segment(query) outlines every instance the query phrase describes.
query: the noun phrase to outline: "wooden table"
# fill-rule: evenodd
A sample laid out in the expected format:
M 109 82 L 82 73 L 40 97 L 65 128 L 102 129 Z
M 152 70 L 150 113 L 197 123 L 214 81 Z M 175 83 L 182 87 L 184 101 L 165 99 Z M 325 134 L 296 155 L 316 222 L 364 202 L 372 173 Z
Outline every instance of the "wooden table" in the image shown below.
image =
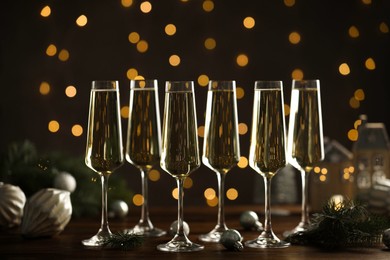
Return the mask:
M 96 233 L 99 227 L 100 219 L 72 219 L 63 232 L 56 237 L 35 239 L 23 239 L 17 230 L 0 231 L 0 259 L 203 259 L 336 259 L 376 259 L 390 259 L 390 251 L 382 245 L 370 248 L 356 248 L 333 252 L 306 246 L 292 246 L 282 249 L 259 249 L 245 248 L 240 252 L 228 251 L 220 244 L 204 243 L 197 240 L 198 235 L 209 231 L 216 225 L 216 208 L 209 208 L 189 207 L 184 209 L 185 220 L 190 226 L 191 231 L 189 237 L 194 242 L 205 245 L 205 249 L 199 252 L 183 253 L 173 253 L 161 252 L 156 249 L 157 244 L 168 242 L 172 237 L 168 235 L 163 237 L 146 239 L 141 247 L 128 251 L 116 249 L 90 249 L 83 246 L 80 240 L 88 238 Z M 273 208 L 275 213 L 272 217 L 273 229 L 280 238 L 283 231 L 293 228 L 300 220 L 299 210 L 285 210 L 285 208 Z M 260 232 L 242 230 L 239 221 L 240 214 L 246 210 L 257 210 L 252 206 L 226 207 L 226 221 L 229 228 L 237 229 L 244 236 L 244 241 L 256 238 Z M 171 224 L 176 218 L 176 207 L 170 208 L 150 208 L 150 215 L 153 222 L 157 227 L 168 230 Z M 139 220 L 139 213 L 136 209 L 130 211 L 130 216 L 125 219 L 110 219 L 111 231 L 116 232 L 132 226 Z M 263 222 L 263 216 L 258 210 L 260 221 Z

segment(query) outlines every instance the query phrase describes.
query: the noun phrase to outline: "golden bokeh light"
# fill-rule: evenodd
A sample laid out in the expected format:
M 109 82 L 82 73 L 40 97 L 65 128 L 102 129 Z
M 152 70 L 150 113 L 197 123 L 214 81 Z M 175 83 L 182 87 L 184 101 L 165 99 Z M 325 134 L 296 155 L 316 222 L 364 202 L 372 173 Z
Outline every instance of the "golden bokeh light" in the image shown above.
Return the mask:
M 171 193 L 171 194 L 174 199 L 178 200 L 178 188 L 177 187 L 173 189 Z
M 243 67 L 247 66 L 249 62 L 249 59 L 247 55 L 245 54 L 239 54 L 236 58 L 236 62 L 238 66 Z
M 245 17 L 243 21 L 243 23 L 244 27 L 248 29 L 252 29 L 255 25 L 255 19 L 253 17 L 247 16 L 249 17 Z
M 180 64 L 181 60 L 179 56 L 175 54 L 173 56 L 172 54 L 169 58 L 169 64 L 172 66 L 178 66 Z
M 129 7 L 133 4 L 133 0 L 121 0 L 121 5 L 124 7 Z
M 355 97 L 351 97 L 349 101 L 349 103 L 350 107 L 356 109 L 360 107 L 360 104 L 359 99 L 358 101 Z
M 145 80 L 145 77 L 141 75 L 138 75 L 133 79 L 138 80 Z
M 59 122 L 55 120 L 51 120 L 48 124 L 48 130 L 53 133 L 58 132 L 60 128 L 60 126 Z
M 354 129 L 358 129 L 358 127 L 362 124 L 362 120 L 360 119 L 359 119 L 355 121 L 354 124 Z
M 135 68 L 131 68 L 127 70 L 126 74 L 127 78 L 131 80 L 136 78 L 138 76 L 138 72 Z
M 157 181 L 161 178 L 161 175 L 159 171 L 155 169 L 153 169 L 149 171 L 148 176 L 149 180 L 156 182 Z
M 290 112 L 290 108 L 289 104 L 286 104 L 285 102 L 284 107 L 284 113 L 286 117 L 289 116 Z
M 284 0 L 284 3 L 287 7 L 291 7 L 295 5 L 295 0 Z
M 42 82 L 41 83 L 39 89 L 40 94 L 45 95 L 49 94 L 51 89 L 50 84 L 48 82 L 44 81 Z
M 371 58 L 367 58 L 365 62 L 365 67 L 369 70 L 375 70 L 376 66 L 374 59 L 370 57 Z
M 238 126 L 239 134 L 241 135 L 245 135 L 248 131 L 248 127 L 246 123 L 239 123 Z
M 379 28 L 380 32 L 385 33 L 389 33 L 389 27 L 385 22 L 381 22 L 379 26 Z
M 136 206 L 142 206 L 144 202 L 144 197 L 140 194 L 135 194 L 132 199 L 133 204 Z
M 208 50 L 212 50 L 216 48 L 216 40 L 213 38 L 207 38 L 204 43 L 205 48 Z
M 348 64 L 346 63 L 341 63 L 343 64 L 339 65 L 339 72 L 340 74 L 345 76 L 350 74 L 350 68 Z
M 71 131 L 73 135 L 73 136 L 78 137 L 82 135 L 83 133 L 83 127 L 80 125 L 78 124 L 76 124 L 72 126 Z
M 204 196 L 207 200 L 211 200 L 215 198 L 216 196 L 216 191 L 212 188 L 207 188 L 204 192 Z
M 209 77 L 207 75 L 203 74 L 199 76 L 197 80 L 199 85 L 203 87 L 209 86 L 208 85 L 209 81 Z
M 372 0 L 361 0 L 363 4 L 370 5 L 372 2 Z
M 245 90 L 241 87 L 237 87 L 236 90 L 236 95 L 237 99 L 242 99 L 245 95 Z
M 304 74 L 302 70 L 298 68 L 297 68 L 293 70 L 291 74 L 292 79 L 298 80 L 302 80 L 304 76 Z
M 218 204 L 218 197 L 216 197 L 210 200 L 206 200 L 207 205 L 211 207 L 216 207 Z
M 210 0 L 205 0 L 202 5 L 203 10 L 207 12 L 211 12 L 214 8 L 214 2 Z
M 76 20 L 76 24 L 80 27 L 84 27 L 87 24 L 88 20 L 86 16 L 84 15 L 80 15 Z
M 357 141 L 358 137 L 358 131 L 356 129 L 352 129 L 348 131 L 348 139 L 351 141 Z
M 328 169 L 326 168 L 322 168 L 321 170 L 321 174 L 327 175 L 326 174 L 328 173 Z
M 176 26 L 173 24 L 167 24 L 165 27 L 165 33 L 170 36 L 174 35 L 176 32 Z
M 122 106 L 120 110 L 120 114 L 123 119 L 127 119 L 129 115 L 129 106 L 125 105 L 126 106 Z
M 50 44 L 47 48 L 46 50 L 46 54 L 49 56 L 55 56 L 57 52 L 57 48 L 54 44 Z
M 135 44 L 139 42 L 140 41 L 140 37 L 139 33 L 135 32 L 132 32 L 128 35 L 128 39 L 130 43 Z
M 151 12 L 152 8 L 152 4 L 148 1 L 145 1 L 141 3 L 140 8 L 141 12 L 146 13 L 147 13 Z
M 59 60 L 64 62 L 68 60 L 70 56 L 69 51 L 65 49 L 63 49 L 59 52 L 58 57 Z
M 193 181 L 191 177 L 187 177 L 184 181 L 183 186 L 183 188 L 188 189 L 190 189 L 193 185 Z
M 77 92 L 77 91 L 76 87 L 75 87 L 71 85 L 70 85 L 66 87 L 65 91 L 65 95 L 70 98 L 72 98 L 76 96 Z
M 238 167 L 244 169 L 242 168 L 246 168 L 248 165 L 248 160 L 245 156 L 241 156 L 239 162 L 237 164 Z
M 50 16 L 51 12 L 51 10 L 50 6 L 46 6 L 42 8 L 40 14 L 42 17 L 46 17 Z
M 198 129 L 198 136 L 202 138 L 204 137 L 204 133 L 205 127 L 203 126 L 199 126 Z
M 226 195 L 229 200 L 236 200 L 238 197 L 238 192 L 235 188 L 231 188 L 227 190 Z
M 145 53 L 147 51 L 149 46 L 148 47 L 148 43 L 144 40 L 140 40 L 137 44 L 136 47 L 138 51 L 138 52 L 143 53 Z
M 354 95 L 355 99 L 359 101 L 363 101 L 365 98 L 365 94 L 363 89 L 357 89 L 354 93 Z
M 295 31 L 290 33 L 288 39 L 289 37 L 289 42 L 292 44 L 297 44 L 301 41 L 301 37 L 299 33 Z
M 351 38 L 355 38 L 359 37 L 360 34 L 358 28 L 355 26 L 350 26 L 348 32 L 348 33 Z
M 319 178 L 319 179 L 321 182 L 325 182 L 327 178 L 325 175 L 321 175 Z
M 321 168 L 317 166 L 315 166 L 313 170 L 315 173 L 320 173 L 321 172 Z

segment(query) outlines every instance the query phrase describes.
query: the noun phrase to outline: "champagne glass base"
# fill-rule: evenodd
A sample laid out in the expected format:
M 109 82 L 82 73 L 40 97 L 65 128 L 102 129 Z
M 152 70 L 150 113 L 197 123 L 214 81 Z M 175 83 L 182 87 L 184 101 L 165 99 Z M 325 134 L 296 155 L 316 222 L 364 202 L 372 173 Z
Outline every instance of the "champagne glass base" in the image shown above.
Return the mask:
M 125 232 L 128 233 L 132 233 L 145 236 L 148 237 L 159 237 L 164 235 L 168 233 L 167 232 L 161 229 L 157 228 L 153 228 L 136 225 L 131 229 L 126 229 Z
M 309 226 L 309 223 L 300 222 L 294 229 L 283 232 L 283 237 L 285 237 L 285 238 L 292 234 L 298 233 L 299 232 L 303 232 L 307 230 Z
M 290 243 L 280 240 L 277 238 L 259 238 L 245 242 L 245 246 L 252 248 L 285 248 L 290 246 Z
M 214 229 L 208 233 L 207 234 L 203 234 L 198 237 L 199 240 L 205 242 L 209 242 L 218 243 L 220 240 L 222 233 L 228 228 L 222 229 L 223 228 L 219 229 Z
M 82 240 L 82 244 L 85 246 L 92 247 L 101 247 L 103 243 L 103 240 L 111 236 L 110 235 L 110 234 L 105 235 L 105 236 L 97 234 L 97 235 L 94 236 L 88 239 Z
M 200 251 L 204 249 L 204 247 L 205 246 L 194 243 L 187 241 L 171 241 L 165 244 L 161 244 L 157 246 L 157 249 L 161 251 L 168 252 L 187 252 Z

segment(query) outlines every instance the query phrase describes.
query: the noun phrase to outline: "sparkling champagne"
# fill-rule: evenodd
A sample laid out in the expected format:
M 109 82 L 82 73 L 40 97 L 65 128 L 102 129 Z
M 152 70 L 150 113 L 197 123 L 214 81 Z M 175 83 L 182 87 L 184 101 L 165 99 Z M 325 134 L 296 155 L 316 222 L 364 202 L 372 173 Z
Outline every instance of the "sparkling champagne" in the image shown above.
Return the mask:
M 162 144 L 161 167 L 171 175 L 177 178 L 184 178 L 200 166 L 200 161 L 198 147 L 197 127 L 196 116 L 193 92 L 187 91 L 167 91 L 165 97 L 165 102 L 164 117 L 162 139 Z
M 146 169 L 150 169 L 159 162 L 160 156 L 160 136 L 158 108 L 158 102 L 156 105 L 156 93 L 155 89 L 152 88 L 148 89 L 132 89 L 131 92 L 132 97 L 130 100 L 130 115 L 127 135 L 126 156 L 127 161 L 140 168 Z
M 322 160 L 324 155 L 323 148 L 321 115 L 318 91 L 316 88 L 296 88 L 292 90 L 291 97 L 290 120 L 288 136 L 289 134 L 287 149 L 292 165 L 297 168 L 302 168 L 306 171 L 310 171 L 314 166 L 317 163 Z
M 89 122 L 85 161 L 87 166 L 100 174 L 109 175 L 116 169 L 123 164 L 123 153 L 120 118 L 118 106 L 119 106 L 119 93 L 115 90 L 104 90 L 92 89 L 91 92 L 90 107 Z
M 225 174 L 238 163 L 240 155 L 237 124 L 236 103 L 232 101 L 236 98 L 233 90 L 209 90 L 208 92 L 206 118 L 205 126 L 204 145 L 202 160 L 205 165 L 221 173 Z
M 282 100 L 282 91 L 279 89 L 255 89 L 255 98 L 256 101 L 253 110 L 253 116 L 251 140 L 249 159 L 250 166 L 263 176 L 271 177 L 275 175 L 278 170 L 286 165 L 286 159 L 284 141 L 285 141 L 284 130 L 284 119 L 281 107 L 283 107 Z

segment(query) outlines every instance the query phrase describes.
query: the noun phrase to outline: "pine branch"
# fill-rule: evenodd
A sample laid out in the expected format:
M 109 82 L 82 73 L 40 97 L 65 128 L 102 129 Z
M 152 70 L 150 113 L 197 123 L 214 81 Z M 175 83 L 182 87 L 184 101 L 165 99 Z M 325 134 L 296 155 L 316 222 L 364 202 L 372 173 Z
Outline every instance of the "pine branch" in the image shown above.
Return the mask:
M 144 240 L 144 236 L 133 233 L 121 232 L 120 232 L 112 234 L 113 235 L 109 237 L 104 239 L 102 242 L 102 246 L 108 248 L 113 248 L 117 249 L 130 250 L 135 248 L 141 246 Z

